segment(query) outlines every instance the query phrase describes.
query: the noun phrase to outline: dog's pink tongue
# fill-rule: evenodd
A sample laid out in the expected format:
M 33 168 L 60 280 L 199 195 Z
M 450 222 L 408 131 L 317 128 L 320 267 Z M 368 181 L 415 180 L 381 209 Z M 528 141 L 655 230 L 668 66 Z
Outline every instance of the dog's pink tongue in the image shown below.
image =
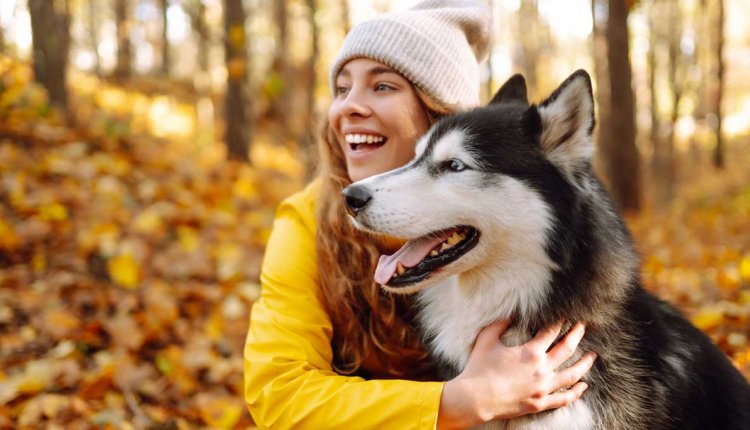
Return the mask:
M 397 251 L 392 255 L 382 255 L 379 260 L 376 269 L 374 278 L 377 283 L 385 285 L 391 279 L 397 268 L 399 262 L 405 267 L 414 267 L 436 246 L 448 238 L 452 234 L 452 230 L 448 230 L 435 235 L 424 236 L 407 242 Z

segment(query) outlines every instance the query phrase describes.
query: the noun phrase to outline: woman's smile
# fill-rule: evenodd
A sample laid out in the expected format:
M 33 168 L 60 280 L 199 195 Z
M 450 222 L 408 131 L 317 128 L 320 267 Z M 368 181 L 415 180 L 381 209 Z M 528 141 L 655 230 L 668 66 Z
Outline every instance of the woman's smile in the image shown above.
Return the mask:
M 379 62 L 364 58 L 360 58 L 351 61 L 344 66 L 336 80 L 335 98 L 329 110 L 329 122 L 334 131 L 345 158 L 350 179 L 354 182 L 404 165 L 413 158 L 416 141 L 429 127 L 429 118 L 412 84 L 393 69 Z

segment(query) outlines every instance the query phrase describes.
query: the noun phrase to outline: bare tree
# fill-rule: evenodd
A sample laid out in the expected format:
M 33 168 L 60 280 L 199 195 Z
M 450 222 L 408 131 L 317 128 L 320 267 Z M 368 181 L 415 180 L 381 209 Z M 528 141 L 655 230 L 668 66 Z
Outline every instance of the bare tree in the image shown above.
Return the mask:
M 319 47 L 320 29 L 316 20 L 317 4 L 317 0 L 307 0 L 307 4 L 309 13 L 309 23 L 311 31 L 311 50 L 306 67 L 306 74 L 308 78 L 306 119 L 305 124 L 307 124 L 303 138 L 299 140 L 301 143 L 301 153 L 305 160 L 304 165 L 307 166 L 306 176 L 309 180 L 314 173 L 314 163 L 312 162 L 315 152 L 315 144 L 318 132 L 315 93 L 318 85 L 317 72 L 317 68 L 319 57 Z
M 486 68 L 487 78 L 484 89 L 486 100 L 490 100 L 493 95 L 493 71 L 492 54 L 494 46 L 494 37 L 491 36 L 495 33 L 490 31 L 490 36 L 488 44 L 488 50 L 489 54 L 486 63 Z M 490 15 L 494 17 L 494 0 L 489 0 Z
M 599 160 L 602 165 L 604 178 L 614 199 L 624 211 L 638 210 L 640 206 L 640 178 L 639 157 L 635 143 L 635 128 L 634 97 L 631 85 L 632 75 L 630 60 L 627 22 L 628 8 L 625 0 L 607 0 L 606 8 L 597 6 L 599 1 L 592 2 L 595 37 L 600 36 L 599 43 L 595 48 L 595 62 L 606 62 L 606 74 L 602 64 L 597 64 L 598 98 L 600 109 L 600 122 L 598 138 Z M 606 56 L 602 55 L 601 38 L 603 34 L 605 41 Z M 603 19 L 598 13 L 607 10 L 607 18 Z M 607 77 L 606 84 L 599 80 L 605 73 Z M 601 91 L 605 85 L 609 93 Z
M 309 79 L 307 90 L 307 108 L 308 124 L 313 124 L 316 118 L 315 105 L 315 92 L 317 85 L 317 64 L 319 56 L 319 27 L 316 21 L 315 17 L 317 10 L 317 0 L 307 0 L 311 33 L 311 54 L 307 63 L 307 75 Z M 314 138 L 309 138 L 310 142 L 314 142 Z
M 226 122 L 225 141 L 227 148 L 227 155 L 229 159 L 249 162 L 249 125 L 246 113 L 246 105 L 245 88 L 247 80 L 247 64 L 245 18 L 245 12 L 243 7 L 242 0 L 224 0 L 225 54 L 227 70 L 227 85 L 225 99 L 225 118 Z
M 117 62 L 115 70 L 115 75 L 119 78 L 125 78 L 130 76 L 131 72 L 131 62 L 132 58 L 129 34 L 128 3 L 126 0 L 115 0 L 115 17 L 117 32 Z
M 341 0 L 340 3 L 341 16 L 341 20 L 344 32 L 344 34 L 348 34 L 351 28 L 350 9 L 348 0 Z
M 677 162 L 675 155 L 675 132 L 683 97 L 689 85 L 687 73 L 690 60 L 682 51 L 681 44 L 685 29 L 681 8 L 679 2 L 662 2 L 654 1 L 649 14 L 650 30 L 650 47 L 648 59 L 650 72 L 651 96 L 651 111 L 652 121 L 651 138 L 654 150 L 652 165 L 655 180 L 657 202 L 667 203 L 673 198 L 676 178 Z M 667 81 L 671 94 L 669 121 L 665 124 L 659 118 L 658 98 L 656 94 L 656 74 L 658 67 L 656 52 L 665 46 L 668 54 L 666 58 Z M 664 136 L 661 132 L 663 126 L 666 131 Z
M 291 94 L 292 79 L 290 75 L 289 54 L 289 34 L 288 21 L 289 21 L 287 0 L 274 0 L 273 4 L 274 19 L 277 30 L 276 47 L 271 67 L 271 79 L 276 80 L 276 84 L 272 86 L 276 91 L 271 96 L 270 112 L 269 113 L 270 117 L 277 121 L 281 127 L 282 132 L 285 133 L 289 130 L 289 123 L 287 115 L 291 106 L 290 100 Z
M 537 64 L 540 53 L 540 37 L 539 14 L 537 0 L 521 0 L 519 12 L 518 11 L 517 34 L 519 43 L 516 47 L 514 58 L 515 67 L 524 75 L 529 87 L 533 91 L 537 91 L 538 86 L 537 71 Z
M 715 39 L 716 67 L 716 82 L 713 97 L 713 110 L 716 121 L 715 133 L 716 141 L 713 158 L 714 165 L 718 168 L 723 168 L 725 163 L 724 158 L 724 144 L 722 136 L 722 104 L 724 85 L 724 71 L 725 67 L 723 59 L 725 14 L 724 13 L 724 0 L 716 0 L 717 6 L 717 19 Z
M 28 0 L 28 6 L 31 20 L 33 44 L 33 67 L 35 79 L 45 87 L 49 95 L 50 103 L 65 111 L 67 108 L 66 71 L 69 43 L 69 17 L 66 3 L 47 0 Z
M 96 76 L 101 76 L 101 59 L 98 48 L 99 44 L 99 25 L 97 20 L 96 5 L 96 0 L 88 0 L 88 23 L 89 37 L 90 39 L 95 62 L 94 68 Z
M 161 55 L 162 53 L 161 72 L 163 75 L 168 76 L 170 71 L 170 47 L 168 39 L 168 14 L 169 0 L 159 0 L 162 16 L 162 26 Z

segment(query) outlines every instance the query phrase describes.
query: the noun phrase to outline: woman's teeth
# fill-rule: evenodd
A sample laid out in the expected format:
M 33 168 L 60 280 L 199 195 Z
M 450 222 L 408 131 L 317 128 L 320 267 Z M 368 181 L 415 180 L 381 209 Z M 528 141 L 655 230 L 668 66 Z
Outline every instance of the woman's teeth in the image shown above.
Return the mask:
M 352 144 L 358 144 L 367 143 L 365 144 L 382 143 L 386 139 L 382 136 L 378 136 L 361 134 L 345 134 L 345 142 Z

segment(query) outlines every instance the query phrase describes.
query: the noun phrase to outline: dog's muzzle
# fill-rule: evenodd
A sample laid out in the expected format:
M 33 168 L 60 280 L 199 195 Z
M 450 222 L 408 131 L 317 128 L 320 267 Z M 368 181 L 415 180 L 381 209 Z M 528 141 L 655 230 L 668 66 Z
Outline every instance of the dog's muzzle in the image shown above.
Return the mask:
M 366 207 L 372 198 L 372 196 L 365 186 L 352 185 L 342 190 L 342 194 L 345 199 L 347 212 L 352 216 L 356 216 L 359 211 Z

